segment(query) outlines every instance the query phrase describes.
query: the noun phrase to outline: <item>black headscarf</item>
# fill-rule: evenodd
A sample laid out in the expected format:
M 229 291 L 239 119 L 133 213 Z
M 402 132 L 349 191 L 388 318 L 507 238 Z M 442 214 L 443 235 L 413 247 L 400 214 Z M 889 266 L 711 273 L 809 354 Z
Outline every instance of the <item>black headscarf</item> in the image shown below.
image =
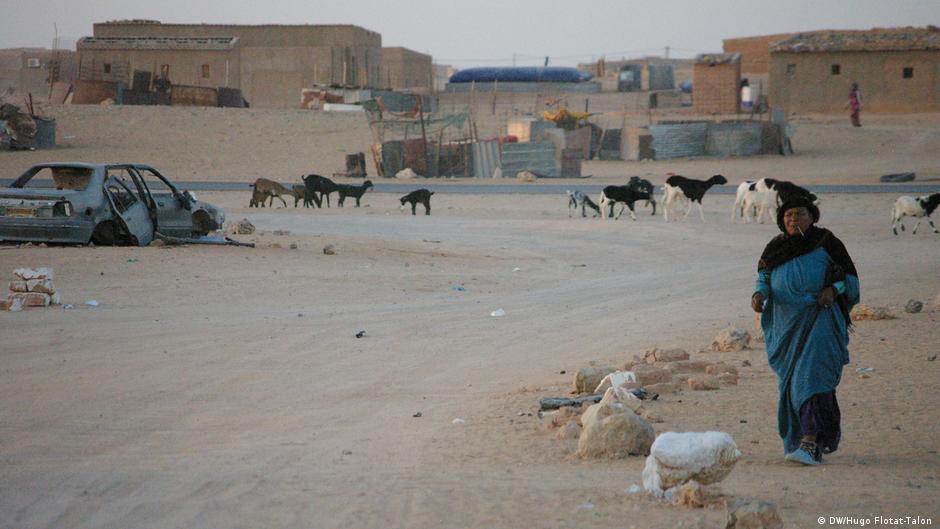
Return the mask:
M 771 270 L 792 259 L 807 254 L 821 247 L 825 250 L 833 261 L 826 275 L 825 287 L 839 281 L 844 281 L 847 275 L 858 276 L 856 268 L 843 243 L 831 231 L 815 226 L 821 216 L 818 207 L 805 197 L 795 197 L 784 203 L 778 210 L 777 223 L 782 233 L 771 240 L 765 248 L 758 262 L 758 270 Z M 814 222 L 804 234 L 787 235 L 783 221 L 786 210 L 803 207 L 808 210 Z M 848 308 L 844 295 L 838 295 L 836 299 L 845 317 L 847 323 L 851 326 Z

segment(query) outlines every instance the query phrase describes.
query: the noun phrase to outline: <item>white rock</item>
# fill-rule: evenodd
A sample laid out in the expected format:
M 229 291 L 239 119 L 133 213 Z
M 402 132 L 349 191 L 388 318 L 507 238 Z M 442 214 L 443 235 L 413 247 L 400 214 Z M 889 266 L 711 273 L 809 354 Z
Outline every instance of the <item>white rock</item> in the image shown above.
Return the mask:
M 53 268 L 41 267 L 43 268 L 19 268 L 14 270 L 14 275 L 21 280 L 44 279 L 54 279 Z
M 652 426 L 642 418 L 629 410 L 625 412 L 614 413 L 603 418 L 598 418 L 585 425 L 578 442 L 578 456 L 585 458 L 622 458 L 632 455 L 644 455 L 648 453 L 655 435 Z M 610 405 L 605 409 L 612 409 Z
M 634 372 L 630 371 L 616 371 L 607 375 L 606 375 L 599 385 L 595 388 L 594 393 L 606 392 L 606 390 L 612 387 L 619 387 L 628 382 L 637 382 L 637 378 Z
M 402 179 L 415 179 L 418 175 L 410 168 L 406 168 L 395 174 L 395 178 Z
M 710 348 L 714 351 L 725 352 L 740 351 L 748 348 L 751 337 L 748 332 L 734 327 L 730 327 L 721 331 L 714 340 Z
M 717 483 L 728 475 L 741 455 L 731 437 L 726 432 L 711 432 L 666 432 L 660 435 L 652 445 L 642 476 L 645 490 L 657 496 L 661 496 L 665 490 L 692 480 L 705 484 Z

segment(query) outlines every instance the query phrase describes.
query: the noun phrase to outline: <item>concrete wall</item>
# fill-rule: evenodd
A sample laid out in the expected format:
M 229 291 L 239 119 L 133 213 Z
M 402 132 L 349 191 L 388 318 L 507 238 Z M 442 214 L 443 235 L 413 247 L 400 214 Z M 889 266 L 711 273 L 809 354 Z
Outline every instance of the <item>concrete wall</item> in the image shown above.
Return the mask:
M 740 111 L 740 76 L 741 64 L 737 63 L 732 63 L 711 65 L 707 64 L 696 64 L 694 68 L 693 91 L 693 107 L 695 112 L 699 114 L 721 114 L 736 113 Z
M 76 55 L 74 51 L 66 50 L 55 51 L 47 49 L 15 48 L 17 49 L 0 50 L 0 94 L 11 92 L 21 95 L 32 93 L 35 100 L 48 97 L 49 87 L 48 81 L 53 61 L 58 58 L 59 64 L 59 80 L 72 81 L 76 75 L 75 59 Z M 38 67 L 30 66 L 30 59 L 38 59 L 39 63 Z
M 239 37 L 238 84 L 233 81 L 228 86 L 240 89 L 253 107 L 271 107 L 292 108 L 300 105 L 301 89 L 318 85 L 337 85 L 371 87 L 379 87 L 382 61 L 381 35 L 357 26 L 349 25 L 265 25 L 261 26 L 193 24 L 152 24 L 125 22 L 111 22 L 94 24 L 94 37 L 158 36 L 179 37 Z
M 382 58 L 380 78 L 380 86 L 393 90 L 400 89 L 411 89 L 416 88 L 431 89 L 433 85 L 433 79 L 432 60 L 431 56 L 401 47 L 387 47 L 382 49 Z
M 727 54 L 741 53 L 741 71 L 743 76 L 748 77 L 748 74 L 768 74 L 770 64 L 770 44 L 777 42 L 793 36 L 793 34 L 777 34 L 761 36 L 727 39 L 723 40 L 723 52 Z
M 911 51 L 900 52 L 773 53 L 771 61 L 769 100 L 771 107 L 787 112 L 820 112 L 831 113 L 848 112 L 845 108 L 852 81 L 860 82 L 864 112 L 908 113 L 940 111 L 940 51 Z M 905 79 L 902 74 L 905 67 L 913 67 L 913 78 Z M 839 65 L 840 73 L 836 76 L 832 72 L 832 65 Z
M 160 73 L 162 65 L 169 65 L 169 79 L 175 84 L 216 88 L 221 86 L 237 88 L 240 84 L 239 54 L 237 49 L 224 51 L 216 50 L 154 50 L 138 49 L 132 50 L 82 49 L 80 53 L 79 70 L 80 78 L 84 80 L 99 80 L 125 83 L 130 87 L 134 70 L 141 70 L 150 72 L 155 76 Z M 203 77 L 203 65 L 209 65 L 209 78 Z M 105 65 L 110 65 L 110 72 L 105 72 Z

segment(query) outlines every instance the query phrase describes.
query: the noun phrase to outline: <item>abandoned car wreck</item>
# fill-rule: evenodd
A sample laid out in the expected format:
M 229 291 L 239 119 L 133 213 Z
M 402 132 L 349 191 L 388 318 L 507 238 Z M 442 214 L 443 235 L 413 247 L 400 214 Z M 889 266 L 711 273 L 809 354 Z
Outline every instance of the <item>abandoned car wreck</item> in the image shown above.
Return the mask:
M 112 245 L 148 245 L 154 238 L 165 237 L 188 238 L 201 237 L 223 226 L 224 210 L 199 200 L 190 191 L 181 191 L 154 168 L 144 164 L 113 164 L 47 163 L 33 166 L 14 181 L 9 187 L 0 189 L 0 242 L 37 242 Z

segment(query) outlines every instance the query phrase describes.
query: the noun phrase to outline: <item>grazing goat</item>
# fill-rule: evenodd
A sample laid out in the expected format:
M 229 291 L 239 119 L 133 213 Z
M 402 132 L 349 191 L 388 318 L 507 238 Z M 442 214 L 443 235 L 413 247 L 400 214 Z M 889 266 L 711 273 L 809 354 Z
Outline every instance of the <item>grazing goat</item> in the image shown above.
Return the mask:
M 595 211 L 594 218 L 601 214 L 600 208 L 584 193 L 578 190 L 573 191 L 567 190 L 567 194 L 569 198 L 568 209 L 570 219 L 571 215 L 571 210 L 581 207 L 582 217 L 586 217 L 586 208 L 589 207 Z
M 915 235 L 922 218 L 927 218 L 929 224 L 935 233 L 940 233 L 932 221 L 930 217 L 940 204 L 940 193 L 935 193 L 930 195 L 926 195 L 919 197 L 901 196 L 895 202 L 892 214 L 893 227 L 892 227 L 894 235 L 898 235 L 897 228 L 899 223 L 902 231 L 904 231 L 905 227 L 901 219 L 905 216 L 913 217 L 918 219 L 911 233 Z
M 370 188 L 374 187 L 371 180 L 365 180 L 362 184 L 358 185 L 341 184 L 337 184 L 338 198 L 338 207 L 342 207 L 347 196 L 355 198 L 356 202 L 356 207 L 360 207 L 360 200 L 364 193 Z
M 612 217 L 614 208 L 616 203 L 620 202 L 624 204 L 615 219 L 619 219 L 625 209 L 629 207 L 631 219 L 636 220 L 634 205 L 635 202 L 642 200 L 652 201 L 651 193 L 627 185 L 625 186 L 606 186 L 600 195 L 599 200 L 602 218 Z M 610 208 L 609 214 L 608 207 Z
M 337 190 L 337 184 L 328 178 L 315 174 L 311 174 L 303 177 L 305 189 L 304 196 L 304 207 L 311 207 L 315 204 L 318 207 L 322 207 L 322 200 L 325 196 L 328 208 L 330 205 L 329 195 Z M 316 194 L 319 193 L 319 198 Z
M 259 178 L 251 185 L 253 189 L 252 197 L 249 203 L 249 207 L 264 207 L 264 201 L 270 198 L 269 206 L 273 206 L 273 201 L 276 196 L 287 208 L 287 204 L 280 195 L 291 195 L 291 193 L 286 187 L 279 183 L 265 178 Z
M 404 210 L 406 202 L 410 202 L 411 206 L 412 215 L 416 215 L 416 204 L 421 202 L 424 206 L 426 211 L 426 215 L 431 215 L 430 198 L 435 193 L 430 191 L 427 189 L 423 188 L 411 192 L 405 195 L 400 198 L 401 205 L 400 209 Z
M 707 181 L 696 180 L 677 175 L 673 175 L 668 178 L 663 188 L 664 192 L 663 208 L 664 218 L 667 222 L 669 210 L 673 208 L 677 200 L 686 201 L 688 205 L 683 218 L 687 217 L 691 210 L 694 203 L 698 204 L 702 222 L 705 222 L 701 201 L 707 191 L 714 185 L 722 185 L 728 182 L 724 176 L 719 174 L 713 176 Z

